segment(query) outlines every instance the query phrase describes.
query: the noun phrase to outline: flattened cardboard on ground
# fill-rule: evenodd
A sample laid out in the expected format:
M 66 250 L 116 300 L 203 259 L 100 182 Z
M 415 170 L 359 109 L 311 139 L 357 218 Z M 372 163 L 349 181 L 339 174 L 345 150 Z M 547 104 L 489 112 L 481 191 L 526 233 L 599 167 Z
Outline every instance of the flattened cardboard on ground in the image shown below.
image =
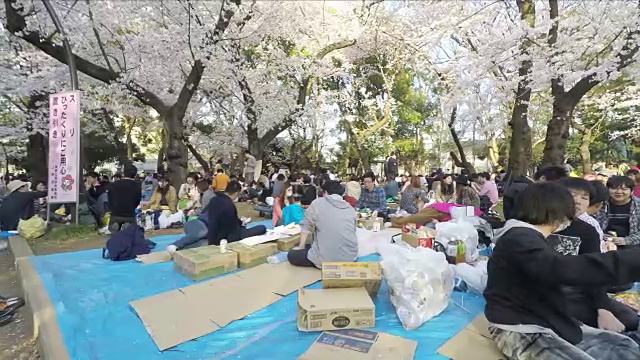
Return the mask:
M 372 359 L 381 360 L 394 360 L 403 359 L 410 360 L 414 359 L 415 353 L 417 346 L 417 342 L 400 337 L 376 331 L 353 329 L 351 330 L 342 330 L 323 332 L 309 348 L 305 353 L 298 358 L 300 360 L 324 360 L 328 359 L 337 360 L 368 360 Z
M 180 291 L 187 296 L 189 307 L 188 313 L 196 316 L 208 318 L 220 327 L 224 327 L 233 321 L 240 319 L 281 299 L 282 297 L 260 287 L 260 284 L 252 283 L 234 274 L 230 275 L 180 289 Z
M 212 332 L 267 306 L 279 300 L 284 296 L 300 288 L 320 280 L 321 274 L 318 269 L 292 267 L 288 262 L 279 264 L 265 264 L 246 270 L 182 288 L 131 302 L 131 306 L 135 309 L 159 349 L 163 350 Z
M 136 260 L 145 264 L 151 264 L 167 262 L 171 261 L 172 257 L 170 253 L 166 251 L 161 251 L 157 252 L 153 252 L 148 254 L 137 255 Z
M 267 262 L 267 257 L 274 254 L 278 251 L 277 244 L 273 243 L 258 244 L 253 246 L 246 245 L 242 243 L 237 242 L 226 245 L 228 250 L 236 252 L 238 255 L 238 267 L 247 269 Z
M 438 353 L 453 360 L 506 360 L 506 357 L 500 352 L 495 344 L 492 340 L 488 331 L 488 322 L 482 313 L 475 319 L 464 329 L 457 334 L 438 349 Z
M 315 283 L 321 279 L 321 272 L 319 269 L 307 267 L 295 267 L 288 262 L 284 262 L 279 264 L 264 264 L 237 273 L 237 276 L 241 277 L 261 288 L 282 296 L 288 295 L 305 286 Z
M 230 251 L 221 254 L 219 246 L 213 245 L 183 250 L 173 253 L 175 268 L 191 279 L 197 281 L 223 274 L 237 269 L 237 253 Z
M 297 323 L 299 331 L 311 331 L 366 328 L 375 326 L 375 307 L 369 295 L 363 287 L 358 288 L 322 289 L 300 289 L 298 292 L 298 310 Z
M 322 280 L 323 288 L 345 288 L 364 287 L 371 297 L 376 297 L 382 282 L 382 269 L 379 262 L 322 262 Z
M 178 290 L 174 290 L 153 296 L 134 301 L 130 303 L 144 324 L 148 332 L 160 350 L 164 350 L 201 336 L 219 330 L 218 326 L 206 317 L 200 316 L 190 310 L 189 302 L 185 294 Z

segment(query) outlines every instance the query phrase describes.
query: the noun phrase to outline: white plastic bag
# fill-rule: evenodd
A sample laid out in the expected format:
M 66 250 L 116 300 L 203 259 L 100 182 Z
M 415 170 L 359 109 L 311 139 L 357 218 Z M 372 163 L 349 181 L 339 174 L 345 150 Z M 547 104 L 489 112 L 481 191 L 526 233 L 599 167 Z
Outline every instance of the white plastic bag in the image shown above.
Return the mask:
M 483 260 L 473 265 L 462 263 L 454 265 L 451 265 L 456 277 L 460 278 L 466 283 L 469 290 L 476 293 L 481 294 L 485 290 L 488 278 L 487 261 Z
M 443 253 L 436 252 L 431 249 L 423 247 L 414 248 L 405 244 L 382 244 L 377 248 L 382 257 L 381 266 L 391 294 L 391 301 L 404 328 L 408 330 L 416 329 L 426 322 L 446 309 L 454 286 L 454 272 L 449 266 Z
M 480 256 L 477 248 L 478 244 L 478 234 L 474 226 L 470 223 L 462 219 L 457 219 L 451 221 L 436 223 L 436 236 L 435 240 L 446 246 L 450 241 L 457 240 L 462 240 L 465 245 L 465 258 L 466 262 L 474 262 Z

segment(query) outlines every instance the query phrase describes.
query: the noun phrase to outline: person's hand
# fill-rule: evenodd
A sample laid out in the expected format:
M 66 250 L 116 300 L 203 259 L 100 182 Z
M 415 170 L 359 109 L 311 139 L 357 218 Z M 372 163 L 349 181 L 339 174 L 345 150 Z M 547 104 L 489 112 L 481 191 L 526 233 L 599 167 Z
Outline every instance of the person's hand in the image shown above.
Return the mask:
M 612 313 L 607 310 L 603 309 L 598 309 L 598 319 L 597 317 L 598 328 L 602 330 L 612 331 L 618 333 L 624 333 L 625 327 Z
M 621 246 L 627 245 L 625 238 L 621 237 L 614 237 L 610 239 L 616 244 L 616 245 Z

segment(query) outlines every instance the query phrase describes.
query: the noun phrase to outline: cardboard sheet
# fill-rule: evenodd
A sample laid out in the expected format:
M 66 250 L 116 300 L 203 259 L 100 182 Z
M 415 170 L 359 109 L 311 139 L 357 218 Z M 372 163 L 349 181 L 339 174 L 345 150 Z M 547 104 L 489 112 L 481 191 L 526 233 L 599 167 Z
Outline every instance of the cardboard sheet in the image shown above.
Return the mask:
M 160 350 L 164 350 L 217 330 L 221 328 L 206 317 L 200 316 L 196 311 L 182 311 L 190 308 L 188 299 L 182 291 L 175 290 L 168 292 L 134 301 L 130 303 L 144 324 L 147 330 Z
M 442 355 L 453 360 L 506 360 L 506 357 L 500 352 L 490 336 L 488 329 L 489 323 L 482 313 L 465 328 L 439 348 L 438 352 Z
M 215 331 L 234 321 L 242 318 L 279 300 L 284 296 L 321 279 L 321 271 L 314 268 L 296 268 L 286 262 L 279 264 L 265 264 L 233 274 L 231 274 L 179 289 L 163 293 L 131 302 L 130 304 L 135 310 L 159 349 L 164 350 Z
M 162 251 L 158 252 L 153 252 L 148 254 L 138 255 L 136 258 L 136 260 L 145 264 L 153 264 L 158 263 L 167 262 L 171 261 L 172 257 L 170 253 L 166 251 Z
M 277 240 L 281 238 L 285 237 L 285 235 L 277 234 L 273 233 L 271 234 L 267 234 L 255 236 L 243 239 L 239 241 L 240 243 L 251 246 Z
M 298 358 L 300 360 L 323 360 L 327 359 L 338 360 L 368 360 L 372 359 L 383 360 L 414 359 L 417 346 L 417 342 L 400 337 L 380 332 L 368 330 L 338 330 L 336 331 L 323 332 L 303 355 Z
M 321 279 L 321 272 L 318 268 L 295 267 L 288 262 L 284 262 L 279 264 L 265 264 L 237 273 L 237 276 L 241 277 L 254 284 L 258 288 L 263 288 L 281 296 L 285 296 L 292 293 L 305 286 L 315 283 Z

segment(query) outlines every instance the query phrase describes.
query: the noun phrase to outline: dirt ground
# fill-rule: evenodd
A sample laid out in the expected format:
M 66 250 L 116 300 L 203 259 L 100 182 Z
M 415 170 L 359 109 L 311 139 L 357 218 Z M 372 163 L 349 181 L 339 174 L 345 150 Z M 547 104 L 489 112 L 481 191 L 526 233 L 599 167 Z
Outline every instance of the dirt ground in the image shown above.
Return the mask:
M 36 347 L 35 342 L 32 338 L 33 334 L 33 318 L 28 306 L 25 306 L 17 311 L 13 322 L 0 328 L 0 359 L 5 360 L 25 360 L 40 359 Z M 13 256 L 8 249 L 0 250 L 0 294 L 4 296 L 23 296 L 22 291 L 17 278 L 14 264 L 15 264 Z

